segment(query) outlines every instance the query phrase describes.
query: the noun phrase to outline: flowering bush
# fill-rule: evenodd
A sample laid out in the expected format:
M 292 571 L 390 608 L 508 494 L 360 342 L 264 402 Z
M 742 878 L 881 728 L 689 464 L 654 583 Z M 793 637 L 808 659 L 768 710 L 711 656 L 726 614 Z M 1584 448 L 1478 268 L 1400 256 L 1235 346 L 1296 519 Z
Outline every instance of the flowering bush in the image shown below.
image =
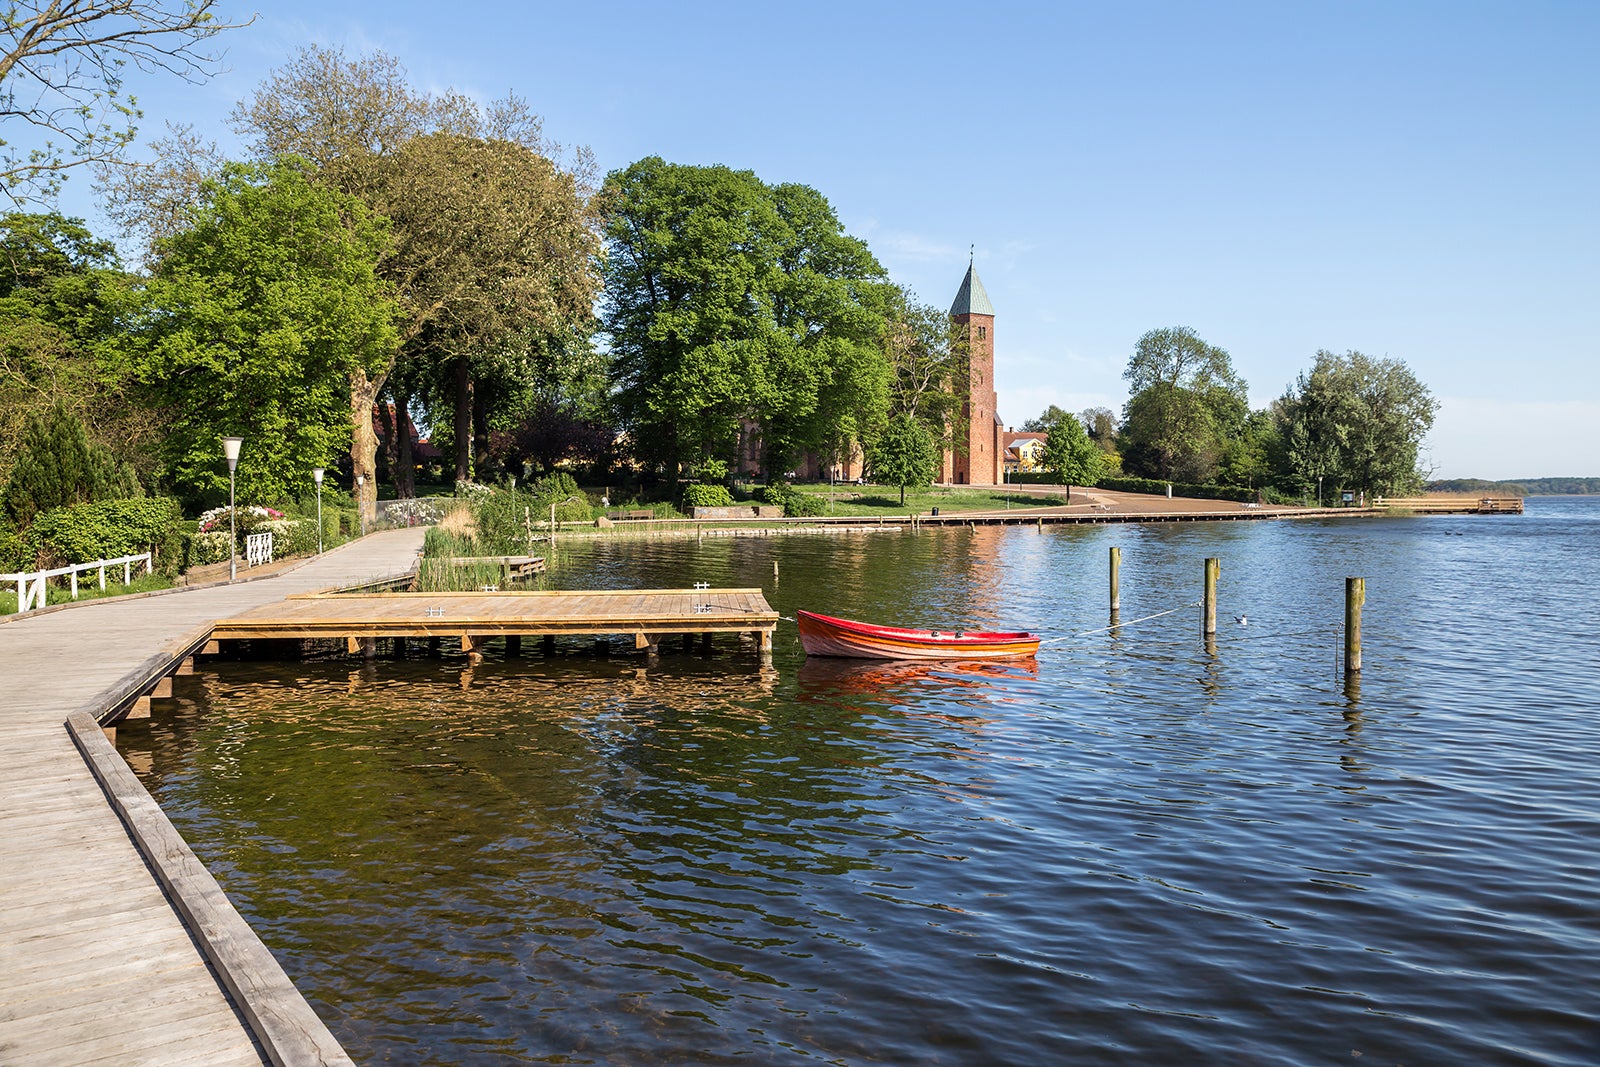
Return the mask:
M 479 501 L 494 495 L 495 491 L 493 487 L 465 480 L 458 480 L 455 485 L 455 496 L 473 501 Z
M 268 507 L 247 505 L 236 508 L 236 523 L 240 534 L 255 532 L 267 522 L 284 519 L 284 513 Z M 229 523 L 229 507 L 221 506 L 207 511 L 200 516 L 198 522 L 198 531 L 204 533 L 227 529 Z
M 198 566 L 220 562 L 229 558 L 230 545 L 228 531 L 224 529 L 219 531 L 199 532 L 192 536 L 189 553 L 189 566 Z

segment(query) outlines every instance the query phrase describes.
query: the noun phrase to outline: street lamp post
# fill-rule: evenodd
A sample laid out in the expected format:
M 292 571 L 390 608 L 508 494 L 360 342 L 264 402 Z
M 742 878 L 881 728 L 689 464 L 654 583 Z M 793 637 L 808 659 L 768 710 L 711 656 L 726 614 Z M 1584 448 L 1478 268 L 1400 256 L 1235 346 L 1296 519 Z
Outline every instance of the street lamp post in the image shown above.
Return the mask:
M 1318 487 L 1317 494 L 1318 508 L 1322 508 L 1322 490 L 1323 476 L 1319 474 L 1317 480 Z
M 222 443 L 230 474 L 230 499 L 229 504 L 230 526 L 230 581 L 236 580 L 236 524 L 235 501 L 235 474 L 243 438 L 238 437 L 224 437 Z
M 317 506 L 318 555 L 323 553 L 323 531 L 321 497 L 321 488 L 325 472 L 324 468 L 319 467 L 312 470 L 312 476 L 316 486 Z
M 365 533 L 364 490 L 365 474 L 357 474 L 356 479 L 357 490 L 356 497 L 360 533 L 363 537 Z

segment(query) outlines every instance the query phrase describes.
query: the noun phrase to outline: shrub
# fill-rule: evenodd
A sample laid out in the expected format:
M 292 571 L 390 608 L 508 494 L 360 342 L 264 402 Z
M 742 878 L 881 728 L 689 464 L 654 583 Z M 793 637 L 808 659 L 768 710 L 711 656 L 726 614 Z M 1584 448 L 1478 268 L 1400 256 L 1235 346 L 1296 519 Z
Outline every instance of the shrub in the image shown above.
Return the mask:
M 814 517 L 823 515 L 826 511 L 826 502 L 819 496 L 788 488 L 783 503 L 786 515 L 793 517 Z
M 683 508 L 687 510 L 698 507 L 731 507 L 734 503 L 732 496 L 726 486 L 693 483 L 686 486 L 683 491 Z
M 759 487 L 754 494 L 760 502 L 770 505 L 784 505 L 791 488 L 781 483 L 771 483 Z
M 25 535 L 24 564 L 56 566 L 154 551 L 162 562 L 176 565 L 181 555 L 182 535 L 179 504 L 169 498 L 137 498 L 86 503 L 40 512 Z
M 186 563 L 188 567 L 201 566 L 221 562 L 229 558 L 230 538 L 226 529 L 218 531 L 197 532 L 190 538 Z

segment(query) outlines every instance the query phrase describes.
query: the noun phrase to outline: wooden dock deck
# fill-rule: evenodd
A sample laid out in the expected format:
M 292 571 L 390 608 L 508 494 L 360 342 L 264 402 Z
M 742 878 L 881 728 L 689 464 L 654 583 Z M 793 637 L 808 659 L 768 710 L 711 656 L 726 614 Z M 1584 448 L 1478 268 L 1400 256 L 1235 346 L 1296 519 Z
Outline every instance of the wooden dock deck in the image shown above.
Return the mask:
M 328 594 L 295 596 L 218 621 L 211 634 L 215 641 L 268 638 L 344 638 L 350 641 L 379 638 L 455 638 L 470 653 L 486 638 L 535 636 L 623 636 L 632 638 L 636 649 L 649 649 L 667 636 L 749 633 L 762 653 L 770 653 L 772 636 L 779 618 L 759 589 L 671 589 L 657 590 Z
M 346 1063 L 350 1062 L 271 958 L 182 843 L 146 794 L 92 724 L 125 689 L 180 652 L 172 643 L 224 616 L 282 599 L 284 595 L 368 580 L 412 567 L 421 543 L 421 530 L 403 530 L 362 539 L 295 570 L 262 580 L 156 596 L 95 601 L 38 616 L 13 617 L 0 626 L 0 673 L 7 697 L 0 707 L 0 835 L 7 857 L 0 869 L 0 1063 L 36 1067 L 111 1065 Z M 174 879 L 185 900 L 171 898 L 162 881 Z M 155 854 L 148 858 L 134 842 L 138 832 Z
M 0 878 L 0 1063 L 37 1065 L 150 1064 L 349 1064 L 348 1058 L 114 750 L 100 727 L 131 714 L 148 714 L 150 698 L 165 695 L 191 655 L 225 641 L 265 638 L 344 638 L 355 652 L 381 638 L 456 637 L 469 654 L 488 638 L 623 635 L 647 651 L 671 635 L 749 634 L 765 657 L 778 619 L 759 589 L 564 592 L 329 594 L 329 587 L 375 586 L 416 564 L 420 529 L 371 536 L 288 573 L 256 581 L 156 596 L 95 601 L 59 612 L 12 618 L 0 627 L 0 675 L 7 683 L 8 702 L 0 708 L 0 830 L 9 855 Z

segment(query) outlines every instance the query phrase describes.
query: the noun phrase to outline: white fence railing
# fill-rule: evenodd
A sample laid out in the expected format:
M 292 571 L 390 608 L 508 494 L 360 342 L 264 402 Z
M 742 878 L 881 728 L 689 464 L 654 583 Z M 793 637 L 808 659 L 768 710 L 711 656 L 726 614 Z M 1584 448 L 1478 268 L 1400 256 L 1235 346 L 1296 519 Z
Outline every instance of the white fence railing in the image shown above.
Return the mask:
M 246 539 L 246 557 L 247 567 L 266 564 L 271 562 L 273 558 L 273 535 L 270 531 L 248 535 Z
M 133 576 L 132 572 L 135 565 L 143 563 L 146 575 L 153 572 L 153 556 L 148 553 L 103 560 L 40 571 L 0 574 L 0 583 L 15 583 L 17 588 L 18 614 L 47 605 L 48 579 L 70 575 L 71 598 L 76 601 L 78 594 L 78 574 L 88 571 L 98 570 L 99 589 L 106 589 L 106 569 L 120 564 L 124 570 L 123 584 L 130 584 Z

